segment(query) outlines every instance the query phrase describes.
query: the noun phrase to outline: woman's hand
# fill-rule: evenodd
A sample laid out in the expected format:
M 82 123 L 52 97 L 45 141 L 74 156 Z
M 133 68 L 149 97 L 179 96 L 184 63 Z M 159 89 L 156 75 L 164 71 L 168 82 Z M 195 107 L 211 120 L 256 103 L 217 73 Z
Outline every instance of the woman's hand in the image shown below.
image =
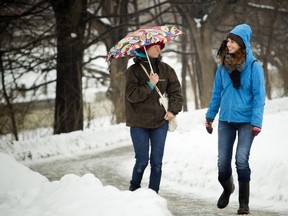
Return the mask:
M 257 136 L 261 131 L 261 128 L 256 126 L 251 126 L 251 132 L 253 136 Z
M 149 82 L 154 86 L 158 83 L 159 79 L 159 77 L 157 73 L 155 73 L 151 72 L 149 78 Z
M 213 133 L 213 126 L 212 128 L 213 119 L 206 118 L 205 126 L 208 133 L 211 134 Z
M 164 119 L 169 121 L 173 119 L 175 117 L 173 113 L 169 111 L 167 111 L 164 117 Z

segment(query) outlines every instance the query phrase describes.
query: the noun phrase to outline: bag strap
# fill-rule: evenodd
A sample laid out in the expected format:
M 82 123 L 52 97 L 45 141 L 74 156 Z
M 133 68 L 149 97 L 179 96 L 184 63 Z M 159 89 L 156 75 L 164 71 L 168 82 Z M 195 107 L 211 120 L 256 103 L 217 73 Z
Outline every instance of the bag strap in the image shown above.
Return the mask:
M 251 69 L 250 78 L 252 81 L 252 74 L 253 64 L 257 61 L 258 63 L 258 60 L 256 59 L 254 59 L 251 64 Z
M 139 62 L 140 65 L 146 74 L 148 78 L 150 77 L 147 70 L 142 63 Z
M 253 64 L 257 61 L 259 60 L 255 59 L 254 59 L 251 64 L 251 72 L 252 70 Z
M 164 104 L 165 104 L 164 100 L 165 100 L 163 95 L 160 90 L 157 86 L 158 85 L 153 86 L 155 87 L 155 89 L 159 95 L 161 99 L 162 104 L 165 109 L 166 113 L 168 111 L 168 107 L 165 106 Z M 148 77 L 150 77 L 148 71 L 147 70 L 142 63 L 139 62 L 140 65 Z

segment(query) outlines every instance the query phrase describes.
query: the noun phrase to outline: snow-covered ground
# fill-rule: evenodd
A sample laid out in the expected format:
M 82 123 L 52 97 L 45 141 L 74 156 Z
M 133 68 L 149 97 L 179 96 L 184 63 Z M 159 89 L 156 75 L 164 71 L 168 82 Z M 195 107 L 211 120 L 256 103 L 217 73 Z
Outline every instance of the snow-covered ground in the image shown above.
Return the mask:
M 122 146 L 131 145 L 129 130 L 124 124 L 114 125 L 105 124 L 101 117 L 101 126 L 92 129 L 28 140 L 15 142 L 11 145 L 2 140 L 0 144 L 0 215 L 11 216 L 38 216 L 77 215 L 86 216 L 94 215 L 113 216 L 117 215 L 134 216 L 149 215 L 166 216 L 171 215 L 167 207 L 166 200 L 152 191 L 144 188 L 135 192 L 121 191 L 114 186 L 103 186 L 99 179 L 91 173 L 83 176 L 66 175 L 59 181 L 49 182 L 47 178 L 38 173 L 31 171 L 27 166 L 32 163 L 47 161 L 61 158 L 74 157 L 85 154 L 91 154 L 117 148 Z M 217 179 L 217 123 L 214 124 L 214 133 L 210 136 L 206 131 L 204 125 L 204 118 L 206 109 L 179 114 L 177 118 L 179 126 L 175 132 L 168 134 L 164 158 L 162 187 L 170 188 L 177 191 L 190 194 L 209 201 L 215 202 L 222 191 Z M 288 97 L 267 101 L 266 105 L 262 132 L 256 138 L 252 146 L 250 164 L 252 171 L 250 207 L 277 211 L 288 211 L 288 162 L 287 158 L 288 148 L 288 135 L 287 131 L 288 113 Z M 134 159 L 122 163 L 123 169 L 129 176 Z M 237 204 L 237 186 L 235 192 L 231 197 L 231 203 Z M 234 168 L 234 179 L 238 178 Z M 143 177 L 147 179 L 147 174 Z

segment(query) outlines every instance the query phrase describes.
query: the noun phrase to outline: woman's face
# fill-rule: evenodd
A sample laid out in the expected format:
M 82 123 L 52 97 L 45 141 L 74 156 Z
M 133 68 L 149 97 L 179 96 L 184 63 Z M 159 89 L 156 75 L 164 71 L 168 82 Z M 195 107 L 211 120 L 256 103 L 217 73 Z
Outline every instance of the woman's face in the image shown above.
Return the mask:
M 153 45 L 155 46 L 151 46 L 147 51 L 148 56 L 151 58 L 158 58 L 161 52 L 161 46 L 159 45 Z
M 227 40 L 227 46 L 229 53 L 234 53 L 236 52 L 241 48 L 238 43 L 233 40 L 232 41 L 229 37 Z

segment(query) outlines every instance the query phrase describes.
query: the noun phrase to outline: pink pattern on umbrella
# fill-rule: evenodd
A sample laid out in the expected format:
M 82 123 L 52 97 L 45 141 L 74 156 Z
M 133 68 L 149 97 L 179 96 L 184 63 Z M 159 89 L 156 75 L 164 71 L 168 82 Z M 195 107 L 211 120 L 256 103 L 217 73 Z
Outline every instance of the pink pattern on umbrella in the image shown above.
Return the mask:
M 165 43 L 172 40 L 175 40 L 177 36 L 184 33 L 180 30 L 174 26 L 170 27 L 166 26 L 156 26 L 152 27 L 149 27 L 141 29 L 139 29 L 133 32 L 131 32 L 117 43 L 115 46 L 111 48 L 108 54 L 106 61 L 110 62 L 114 59 L 123 57 L 128 56 L 135 56 L 135 50 L 141 47 L 141 46 L 145 46 L 151 44 L 156 43 L 160 41 Z

